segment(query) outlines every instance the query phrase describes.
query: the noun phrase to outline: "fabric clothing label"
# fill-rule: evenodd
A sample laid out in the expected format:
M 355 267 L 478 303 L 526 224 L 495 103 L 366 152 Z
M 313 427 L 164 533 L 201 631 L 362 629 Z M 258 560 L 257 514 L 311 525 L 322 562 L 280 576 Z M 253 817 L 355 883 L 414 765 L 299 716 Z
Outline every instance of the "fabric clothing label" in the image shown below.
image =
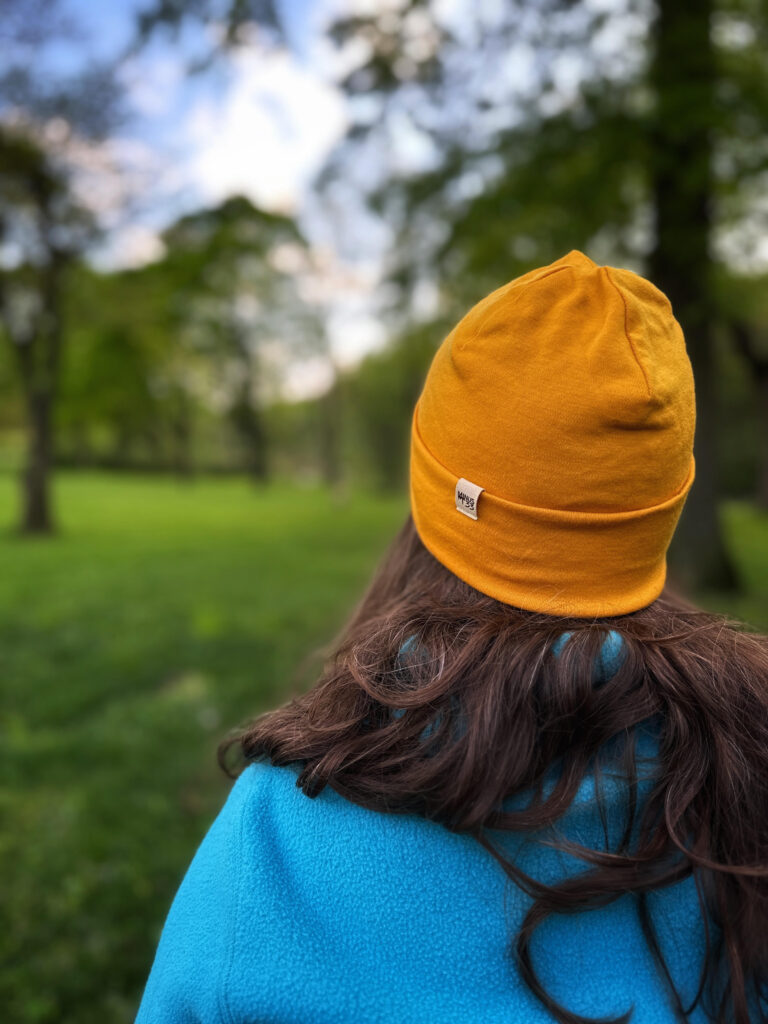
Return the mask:
M 457 482 L 455 489 L 455 499 L 456 509 L 474 520 L 478 520 L 478 505 L 479 497 L 484 488 L 473 483 L 464 478 L 460 478 Z

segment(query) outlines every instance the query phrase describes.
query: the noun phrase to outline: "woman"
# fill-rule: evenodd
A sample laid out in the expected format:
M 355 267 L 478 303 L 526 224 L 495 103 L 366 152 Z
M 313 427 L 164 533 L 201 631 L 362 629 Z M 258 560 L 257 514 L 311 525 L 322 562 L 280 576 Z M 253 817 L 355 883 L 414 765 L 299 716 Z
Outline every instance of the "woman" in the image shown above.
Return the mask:
M 666 552 L 694 477 L 695 387 L 682 333 L 664 294 L 631 271 L 601 266 L 577 250 L 492 292 L 444 340 L 430 368 L 411 423 L 410 514 L 310 692 L 261 717 L 222 747 L 222 763 L 238 762 L 239 779 L 196 855 L 171 907 L 139 1011 L 138 1024 L 190 1022 L 573 1022 L 764 1021 L 768 1001 L 768 638 L 689 604 L 666 587 Z

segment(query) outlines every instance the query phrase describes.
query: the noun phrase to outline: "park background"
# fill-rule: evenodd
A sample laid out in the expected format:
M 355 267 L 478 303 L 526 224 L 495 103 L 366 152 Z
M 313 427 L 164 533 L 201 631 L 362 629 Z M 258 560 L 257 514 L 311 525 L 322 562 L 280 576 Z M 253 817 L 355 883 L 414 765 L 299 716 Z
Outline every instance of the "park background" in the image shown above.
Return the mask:
M 436 346 L 469 306 L 516 275 L 579 248 L 598 261 L 644 272 L 669 295 L 685 333 L 697 383 L 697 477 L 670 551 L 670 572 L 693 600 L 768 631 L 768 5 L 760 0 L 190 0 L 3 0 L 0 33 L 0 858 L 3 922 L 0 938 L 0 1007 L 8 1024 L 131 1022 L 171 897 L 229 786 L 214 757 L 225 732 L 313 682 L 326 651 L 407 512 L 409 418 Z

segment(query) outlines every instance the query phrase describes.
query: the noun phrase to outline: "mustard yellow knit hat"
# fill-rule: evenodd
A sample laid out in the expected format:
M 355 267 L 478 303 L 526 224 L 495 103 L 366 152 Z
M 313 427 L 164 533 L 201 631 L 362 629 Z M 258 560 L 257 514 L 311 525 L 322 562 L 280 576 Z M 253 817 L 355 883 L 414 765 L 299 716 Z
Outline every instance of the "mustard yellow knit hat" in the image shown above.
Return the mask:
M 667 573 L 666 553 L 695 474 L 693 447 L 696 415 L 693 375 L 682 332 L 665 295 L 647 280 L 628 270 L 598 265 L 577 249 L 549 265 L 525 274 L 491 293 L 465 315 L 438 348 L 412 416 L 409 497 L 416 530 L 427 549 L 457 576 L 485 594 L 517 607 L 562 616 L 587 617 L 624 614 L 647 606 L 661 594 Z

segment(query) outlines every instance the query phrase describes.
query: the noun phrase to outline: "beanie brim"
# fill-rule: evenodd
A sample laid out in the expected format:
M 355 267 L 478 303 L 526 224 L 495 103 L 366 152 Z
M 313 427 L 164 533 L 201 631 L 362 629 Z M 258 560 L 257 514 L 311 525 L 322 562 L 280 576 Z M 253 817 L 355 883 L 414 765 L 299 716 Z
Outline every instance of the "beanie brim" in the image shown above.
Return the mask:
M 455 507 L 455 487 L 464 474 L 453 473 L 429 450 L 419 430 L 417 402 L 412 419 L 410 459 L 410 499 L 413 521 L 423 545 L 450 571 L 477 590 L 504 603 L 532 611 L 560 616 L 589 617 L 627 614 L 650 605 L 662 592 L 667 574 L 666 553 L 695 475 L 695 458 L 691 455 L 688 474 L 677 492 L 660 503 L 649 507 L 611 512 L 555 509 L 518 504 L 484 489 L 479 497 L 476 520 L 462 513 Z M 483 488 L 483 480 L 472 481 Z

